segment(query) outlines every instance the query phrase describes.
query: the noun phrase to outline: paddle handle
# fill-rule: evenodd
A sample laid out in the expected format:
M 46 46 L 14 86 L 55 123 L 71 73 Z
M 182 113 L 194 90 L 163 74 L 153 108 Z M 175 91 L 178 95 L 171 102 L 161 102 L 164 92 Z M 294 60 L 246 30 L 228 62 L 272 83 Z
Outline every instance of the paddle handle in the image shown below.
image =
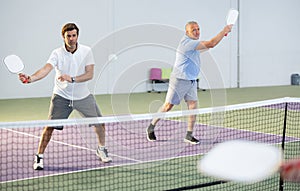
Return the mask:
M 285 161 L 281 166 L 279 171 L 280 171 L 281 176 L 285 181 L 296 182 L 300 182 L 300 159 L 292 159 L 294 160 Z
M 23 83 L 25 84 L 30 83 L 29 79 L 30 81 L 30 76 L 25 77 L 27 76 L 26 75 L 21 73 L 19 73 L 19 78 L 22 82 Z

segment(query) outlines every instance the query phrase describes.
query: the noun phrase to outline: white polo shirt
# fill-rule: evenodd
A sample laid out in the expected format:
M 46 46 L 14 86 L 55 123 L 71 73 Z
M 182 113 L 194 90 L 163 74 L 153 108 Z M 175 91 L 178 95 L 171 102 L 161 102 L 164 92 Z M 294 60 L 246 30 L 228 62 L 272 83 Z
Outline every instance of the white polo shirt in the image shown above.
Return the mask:
M 65 46 L 55 49 L 51 54 L 47 62 L 51 64 L 55 69 L 56 74 L 55 76 L 53 93 L 61 96 L 67 99 L 72 100 L 78 100 L 82 99 L 86 97 L 90 94 L 88 87 L 87 82 L 73 83 L 63 83 L 58 80 L 58 77 L 63 74 L 67 74 L 73 77 L 81 75 L 85 73 L 85 66 L 89 65 L 93 65 L 95 64 L 93 55 L 90 47 L 83 45 L 78 43 L 77 50 L 72 54 L 66 50 Z

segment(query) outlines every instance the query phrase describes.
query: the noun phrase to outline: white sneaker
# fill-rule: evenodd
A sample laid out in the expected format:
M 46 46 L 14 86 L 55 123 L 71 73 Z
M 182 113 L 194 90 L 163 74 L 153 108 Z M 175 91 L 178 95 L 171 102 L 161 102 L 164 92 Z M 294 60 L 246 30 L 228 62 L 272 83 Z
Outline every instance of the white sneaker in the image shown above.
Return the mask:
M 33 168 L 35 170 L 43 170 L 43 157 L 38 155 L 37 153 L 35 156 Z
M 104 147 L 100 148 L 102 147 L 98 147 L 96 153 L 96 154 L 100 159 L 102 161 L 105 163 L 112 162 L 112 157 L 111 159 L 108 155 L 107 149 Z

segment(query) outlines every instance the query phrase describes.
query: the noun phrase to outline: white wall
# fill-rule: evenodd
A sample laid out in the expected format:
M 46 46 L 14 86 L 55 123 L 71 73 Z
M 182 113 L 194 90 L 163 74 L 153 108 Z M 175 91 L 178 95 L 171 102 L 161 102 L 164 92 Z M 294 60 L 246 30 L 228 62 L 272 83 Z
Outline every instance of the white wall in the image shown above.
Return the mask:
M 119 73 L 121 70 L 123 78 L 132 79 L 132 85 L 126 80 L 119 80 L 114 74 L 111 82 L 113 89 L 109 87 L 107 92 L 112 93 L 125 93 L 135 91 L 145 91 L 146 83 L 149 75 L 148 73 L 151 67 L 172 67 L 175 56 L 175 51 L 179 41 L 184 33 L 184 26 L 187 21 L 194 20 L 198 21 L 200 25 L 202 34 L 202 39 L 209 39 L 216 35 L 225 26 L 225 17 L 230 7 L 236 7 L 236 1 L 229 0 L 225 1 L 213 0 L 193 0 L 189 1 L 189 6 L 184 0 L 154 0 L 150 1 L 132 0 L 127 1 L 115 1 L 113 6 L 114 13 L 113 22 L 116 36 L 125 36 L 115 41 L 113 49 L 118 52 L 119 49 L 124 49 L 115 62 L 109 64 L 112 73 Z M 201 83 L 201 87 L 206 88 L 222 88 L 235 86 L 236 82 L 236 77 L 232 78 L 231 74 L 236 75 L 236 70 L 237 60 L 231 57 L 236 54 L 235 49 L 230 47 L 231 43 L 236 41 L 237 33 L 233 33 L 230 37 L 225 39 L 214 51 L 219 56 L 220 60 L 212 60 L 211 57 L 205 57 L 203 61 L 203 74 Z M 222 76 L 216 82 L 216 72 Z M 140 76 L 135 75 L 133 80 L 132 71 L 137 71 L 134 73 Z M 127 49 L 127 47 L 136 46 L 137 43 L 138 47 Z M 124 28 L 129 30 L 123 31 L 117 31 Z M 123 43 L 127 45 L 123 47 L 119 45 Z M 151 27 L 145 23 L 152 23 Z M 147 63 L 147 60 L 151 60 L 151 64 Z M 236 32 L 236 28 L 232 31 Z M 131 70 L 127 70 L 129 66 Z M 219 71 L 215 71 L 216 67 Z M 131 7 L 127 9 L 124 7 Z
M 1 60 L 7 55 L 12 54 L 16 54 L 21 57 L 25 65 L 24 72 L 31 74 L 44 65 L 49 57 L 52 50 L 57 47 L 62 45 L 61 29 L 64 24 L 68 22 L 76 22 L 80 28 L 80 42 L 90 45 L 107 34 L 112 30 L 109 19 L 110 11 L 110 0 L 94 0 L 84 1 L 78 0 L 66 1 L 54 0 L 50 1 L 40 0 L 10 0 L 8 1 L 1 1 L 0 10 L 0 22 L 1 26 L 0 47 L 0 56 Z M 17 79 L 17 75 L 9 74 L 2 63 L 0 69 L 1 91 L 0 98 L 46 97 L 52 94 L 53 81 L 53 72 L 45 79 L 37 83 L 26 85 L 21 84 Z
M 201 29 L 201 40 L 209 39 L 218 33 L 223 27 L 225 23 L 225 16 L 230 7 L 237 7 L 238 0 L 192 0 L 188 1 L 180 0 L 72 0 L 61 1 L 57 0 L 48 1 L 34 0 L 11 0 L 1 2 L 0 11 L 1 34 L 0 39 L 0 58 L 2 59 L 9 54 L 16 54 L 20 56 L 26 65 L 25 72 L 31 74 L 37 69 L 44 65 L 53 49 L 62 45 L 62 39 L 60 34 L 61 26 L 67 22 L 76 22 L 80 28 L 79 42 L 92 46 L 95 55 L 96 63 L 95 79 L 90 83 L 90 90 L 96 94 L 138 92 L 144 92 L 148 89 L 147 82 L 150 67 L 171 67 L 174 61 L 176 47 L 183 33 L 185 23 L 190 20 L 195 20 L 199 22 Z M 297 20 L 300 14 L 297 10 L 300 4 L 298 0 L 267 0 L 263 1 L 253 0 L 251 1 L 240 1 L 240 38 L 238 42 L 238 24 L 234 27 L 233 32 L 227 37 L 214 49 L 202 55 L 203 61 L 201 88 L 220 88 L 237 87 L 240 83 L 240 87 L 277 85 L 289 85 L 291 73 L 300 72 L 298 61 L 298 55 L 300 51 L 298 34 L 300 29 Z M 11 98 L 36 97 L 51 96 L 54 73 L 39 82 L 27 85 L 20 84 L 15 75 L 8 73 L 2 63 L 0 69 L 1 90 L 0 99 Z M 108 58 L 110 54 L 116 54 L 119 59 L 109 61 Z M 238 49 L 241 53 L 238 58 Z
M 293 73 L 300 73 L 300 61 L 299 57 L 300 51 L 300 38 L 298 37 L 300 33 L 300 26 L 299 22 L 300 14 L 299 10 L 300 6 L 300 1 L 296 0 L 289 0 L 285 1 L 277 0 L 253 0 L 249 1 L 241 1 L 240 12 L 241 10 L 240 25 L 240 40 L 240 83 L 241 87 L 255 86 L 290 85 L 290 75 Z

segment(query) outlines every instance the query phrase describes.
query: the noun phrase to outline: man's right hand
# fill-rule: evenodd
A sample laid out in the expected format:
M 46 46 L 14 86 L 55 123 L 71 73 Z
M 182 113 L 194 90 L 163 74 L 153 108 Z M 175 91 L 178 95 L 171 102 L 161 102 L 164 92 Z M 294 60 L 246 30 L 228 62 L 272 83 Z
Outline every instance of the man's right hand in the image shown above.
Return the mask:
M 26 75 L 27 74 L 20 73 L 19 75 L 19 79 L 22 83 L 27 84 L 31 82 L 31 80 L 30 76 Z
M 286 181 L 293 182 L 300 182 L 300 159 L 292 159 L 287 161 L 286 161 L 281 164 L 280 170 L 281 178 Z
M 224 30 L 225 34 L 225 36 L 229 35 L 227 34 L 230 33 L 233 26 L 232 24 L 230 25 L 226 25 L 223 30 Z

